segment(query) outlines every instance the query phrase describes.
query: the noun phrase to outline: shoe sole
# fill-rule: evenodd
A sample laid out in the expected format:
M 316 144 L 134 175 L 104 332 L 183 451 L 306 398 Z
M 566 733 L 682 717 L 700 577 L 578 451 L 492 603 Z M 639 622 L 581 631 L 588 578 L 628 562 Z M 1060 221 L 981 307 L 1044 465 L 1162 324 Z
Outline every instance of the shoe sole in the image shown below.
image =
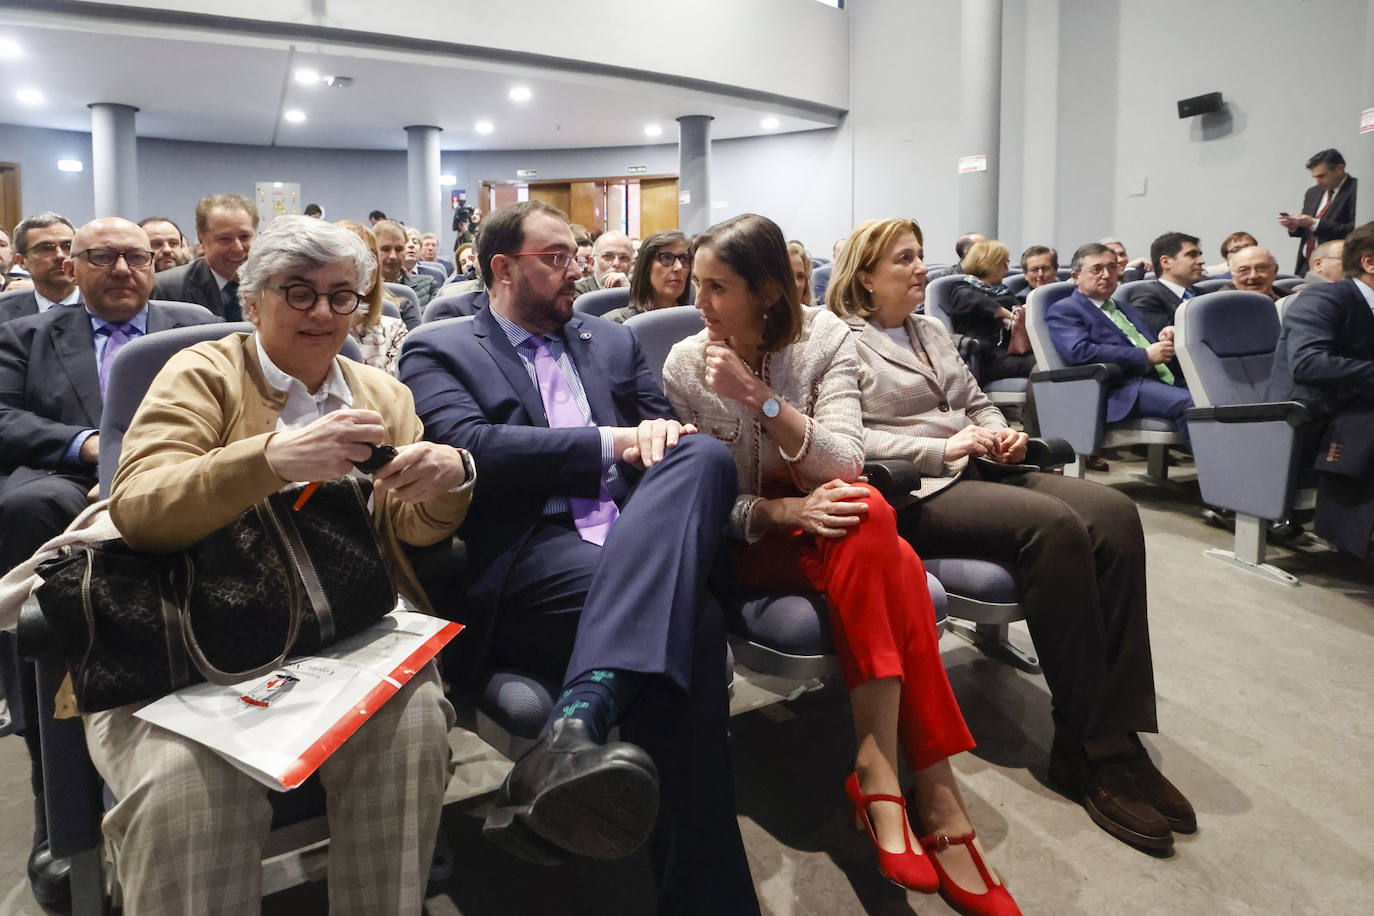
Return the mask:
M 1049 771 L 1050 780 L 1068 797 L 1082 805 L 1088 813 L 1091 820 L 1107 833 L 1128 844 L 1146 851 L 1156 853 L 1167 853 L 1172 851 L 1174 843 L 1172 832 L 1165 837 L 1153 836 L 1139 833 L 1109 818 L 1092 803 L 1091 799 L 1085 796 L 1069 776 L 1052 764 Z
M 515 807 L 495 809 L 486 819 L 482 828 L 483 837 L 512 855 L 537 865 L 554 866 L 565 864 L 567 860 L 567 853 L 536 834 L 517 817 Z
M 623 858 L 635 853 L 647 840 L 655 823 L 658 807 L 658 785 L 653 775 L 636 764 L 622 761 L 606 765 L 593 771 L 548 787 L 529 805 L 500 808 L 489 816 L 488 823 L 499 829 L 503 823 L 519 823 L 547 842 L 583 857 L 606 860 Z

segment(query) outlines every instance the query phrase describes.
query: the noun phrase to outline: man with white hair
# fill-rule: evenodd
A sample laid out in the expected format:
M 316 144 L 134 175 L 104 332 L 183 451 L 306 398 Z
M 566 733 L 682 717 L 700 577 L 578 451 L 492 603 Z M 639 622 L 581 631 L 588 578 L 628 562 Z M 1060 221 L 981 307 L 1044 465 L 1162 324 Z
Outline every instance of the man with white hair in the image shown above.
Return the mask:
M 1232 254 L 1229 260 L 1232 277 L 1232 283 L 1223 288 L 1259 292 L 1274 300 L 1281 298 L 1281 294 L 1274 290 L 1273 286 L 1278 274 L 1278 265 L 1273 255 L 1268 249 L 1258 246 L 1247 246 Z
M 574 285 L 575 296 L 598 289 L 629 287 L 629 275 L 634 259 L 634 251 L 630 239 L 623 233 L 615 231 L 605 231 L 593 243 L 593 275 L 580 280 Z

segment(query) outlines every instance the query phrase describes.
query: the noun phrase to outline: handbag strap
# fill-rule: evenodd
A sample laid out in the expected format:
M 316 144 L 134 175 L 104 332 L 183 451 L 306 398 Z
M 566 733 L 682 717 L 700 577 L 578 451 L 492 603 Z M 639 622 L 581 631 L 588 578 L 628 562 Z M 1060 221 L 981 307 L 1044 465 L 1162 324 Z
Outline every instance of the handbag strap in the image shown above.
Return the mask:
M 283 510 L 280 506 L 269 501 L 266 505 L 264 514 L 270 516 L 282 540 L 291 568 L 299 578 L 316 617 L 321 645 L 327 645 L 335 639 L 335 625 L 333 612 L 312 558 L 303 541 L 293 518 L 294 510 Z

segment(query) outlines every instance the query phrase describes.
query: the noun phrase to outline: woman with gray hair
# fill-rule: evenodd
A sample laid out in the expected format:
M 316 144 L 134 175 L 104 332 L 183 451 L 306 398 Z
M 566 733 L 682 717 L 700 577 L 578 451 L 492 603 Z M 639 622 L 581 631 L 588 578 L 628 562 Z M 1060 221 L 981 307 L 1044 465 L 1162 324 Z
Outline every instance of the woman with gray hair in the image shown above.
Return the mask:
M 128 430 L 111 495 L 110 515 L 127 543 L 140 551 L 169 551 L 192 545 L 275 492 L 352 473 L 380 444 L 395 446 L 395 458 L 374 474 L 370 517 L 400 592 L 422 609 L 430 607 L 400 547 L 429 545 L 451 535 L 465 516 L 474 476 L 469 455 L 451 447 L 425 441 L 409 390 L 384 372 L 338 356 L 375 267 L 365 243 L 346 229 L 308 217 L 279 217 L 257 238 L 239 274 L 244 313 L 257 329 L 194 345 L 172 357 L 154 380 Z M 261 893 L 261 858 L 272 815 L 265 788 L 208 749 L 135 717 L 136 704 L 85 716 L 87 742 L 96 768 L 119 800 L 104 818 L 103 829 L 116 852 L 119 881 L 130 913 L 258 912 Z M 455 720 L 431 662 L 358 728 L 318 769 L 328 798 L 331 846 L 327 876 L 332 912 L 416 915 L 422 907 L 451 762 L 445 733 Z

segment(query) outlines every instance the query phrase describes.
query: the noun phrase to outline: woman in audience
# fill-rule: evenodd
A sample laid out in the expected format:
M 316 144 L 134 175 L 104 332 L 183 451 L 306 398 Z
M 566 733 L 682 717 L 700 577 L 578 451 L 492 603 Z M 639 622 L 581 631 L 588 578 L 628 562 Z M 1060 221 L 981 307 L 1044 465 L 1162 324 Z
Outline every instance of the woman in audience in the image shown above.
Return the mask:
M 421 607 L 429 607 L 399 546 L 431 544 L 449 536 L 464 518 L 471 491 L 470 459 L 457 449 L 425 441 L 409 390 L 385 373 L 337 356 L 377 267 L 366 245 L 346 229 L 312 218 L 285 215 L 262 230 L 239 272 L 239 297 L 257 332 L 199 344 L 172 357 L 153 382 L 129 429 L 111 495 L 110 515 L 130 547 L 163 552 L 195 543 L 292 481 L 321 481 L 347 474 L 380 443 L 397 447 L 395 459 L 373 475 L 373 520 L 403 593 Z M 93 762 L 119 802 L 104 816 L 104 832 L 114 846 L 126 913 L 256 913 L 260 907 L 262 849 L 273 816 L 265 787 L 206 748 L 135 717 L 136 706 L 86 715 L 85 730 Z M 420 914 L 451 763 L 446 732 L 455 720 L 432 662 L 385 702 L 319 769 L 328 800 L 330 833 L 328 885 L 333 912 Z
M 1033 353 L 1009 354 L 1008 349 L 1015 310 L 1022 305 L 1002 283 L 1007 274 L 1009 250 L 998 240 L 984 240 L 975 243 L 963 257 L 964 282 L 952 284 L 944 306 L 951 319 L 954 332 L 978 340 L 979 366 L 979 382 L 986 383 L 999 379 L 1028 377 L 1034 365 Z
M 690 293 L 688 287 L 691 269 L 690 240 L 680 231 L 668 230 L 653 233 L 641 243 L 632 275 L 628 305 L 605 313 L 606 319 L 620 323 L 635 315 L 656 309 L 690 304 Z
M 928 893 L 938 889 L 963 914 L 1019 914 L 1007 890 L 984 863 L 947 758 L 973 746 L 940 660 L 934 612 L 921 560 L 897 534 L 893 511 L 879 494 L 862 485 L 863 448 L 854 339 L 847 326 L 826 311 L 801 308 L 785 242 L 776 224 L 749 213 L 711 228 L 695 242 L 693 273 L 706 330 L 673 346 L 664 368 L 664 387 L 680 418 L 725 441 L 735 456 L 741 492 L 731 517 L 736 572 L 743 584 L 769 588 L 822 590 L 828 595 L 834 639 L 850 691 L 858 743 L 855 769 L 844 786 L 858 823 L 866 825 L 877 850 L 880 872 L 900 886 Z M 898 744 L 916 777 L 911 826 L 898 778 Z
M 812 261 L 803 244 L 799 241 L 794 240 L 787 243 L 792 273 L 795 279 L 801 304 L 807 308 L 815 305 L 811 279 L 812 273 Z
M 1197 824 L 1189 801 L 1154 768 L 1135 733 L 1157 731 L 1147 614 L 1144 541 L 1138 513 L 1131 499 L 1109 487 L 1052 474 L 1011 471 L 1027 454 L 1027 435 L 1013 431 L 959 358 L 942 323 L 915 312 L 926 297 L 921 228 L 910 218 L 864 222 L 850 237 L 834 270 L 826 305 L 849 322 L 858 351 L 865 445 L 868 458 L 913 460 L 922 476 L 917 501 L 897 513 L 897 528 L 923 556 L 968 556 L 998 560 L 1013 566 L 1031 634 L 1051 693 L 1055 728 L 1049 775 L 1083 802 L 1095 822 L 1121 840 L 1159 852 L 1172 846 L 1172 831 L 1193 832 Z
M 354 315 L 349 332 L 358 342 L 365 364 L 382 369 L 391 375 L 396 376 L 401 347 L 409 330 L 402 319 L 384 314 L 383 303 L 389 301 L 398 305 L 395 298 L 380 280 L 380 271 L 374 271 L 362 302 Z M 380 264 L 380 254 L 374 234 L 369 228 L 350 221 L 341 221 L 337 224 L 354 233 L 366 244 L 376 263 Z
M 456 280 L 471 280 L 476 278 L 477 256 L 475 247 L 472 242 L 464 242 L 455 249 Z

